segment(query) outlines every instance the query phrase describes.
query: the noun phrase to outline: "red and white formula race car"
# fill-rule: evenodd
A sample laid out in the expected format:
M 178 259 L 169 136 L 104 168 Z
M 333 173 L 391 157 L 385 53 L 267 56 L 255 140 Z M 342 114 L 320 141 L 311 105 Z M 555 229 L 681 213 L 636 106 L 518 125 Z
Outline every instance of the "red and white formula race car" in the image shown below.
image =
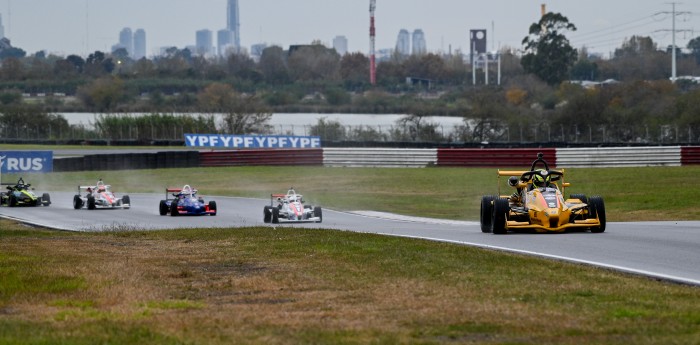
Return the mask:
M 318 206 L 305 205 L 302 194 L 297 194 L 295 190 L 291 187 L 286 194 L 271 194 L 271 198 L 270 205 L 264 206 L 264 217 L 263 219 L 265 223 L 296 222 L 311 222 L 322 223 L 322 209 Z
M 73 199 L 73 205 L 74 209 L 80 209 L 86 205 L 88 210 L 101 209 L 129 209 L 131 205 L 129 196 L 125 195 L 121 197 L 117 197 L 111 190 L 111 185 L 104 184 L 101 178 L 95 185 L 89 186 L 78 186 L 78 192 Z

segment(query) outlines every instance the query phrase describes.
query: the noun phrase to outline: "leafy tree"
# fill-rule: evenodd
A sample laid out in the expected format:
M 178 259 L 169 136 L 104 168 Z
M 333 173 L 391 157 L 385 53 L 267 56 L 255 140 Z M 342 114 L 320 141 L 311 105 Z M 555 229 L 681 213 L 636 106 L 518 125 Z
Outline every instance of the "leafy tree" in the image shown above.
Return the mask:
M 87 106 L 101 112 L 110 111 L 115 110 L 118 104 L 124 100 L 126 96 L 126 94 L 123 81 L 121 79 L 109 76 L 107 76 L 102 78 L 94 80 L 88 85 L 79 88 L 77 92 L 78 98 Z
M 529 32 L 529 36 L 525 37 L 522 42 L 526 52 L 522 59 L 522 65 L 525 71 L 536 75 L 549 84 L 554 85 L 559 83 L 567 78 L 569 71 L 577 57 L 577 53 L 576 49 L 572 48 L 568 40 L 564 34 L 565 31 L 576 31 L 575 25 L 569 22 L 566 17 L 558 13 L 550 13 L 545 14 L 538 23 L 533 23 L 530 27 Z
M 23 79 L 25 75 L 25 68 L 22 62 L 18 58 L 12 57 L 4 59 L 0 68 L 0 79 L 8 81 L 9 80 L 14 81 Z
M 336 121 L 328 120 L 324 117 L 318 119 L 317 124 L 311 126 L 310 133 L 313 136 L 319 136 L 322 140 L 327 141 L 341 141 L 346 139 L 346 129 L 340 122 Z
M 621 48 L 616 49 L 614 55 L 616 58 L 629 57 L 637 57 L 645 55 L 656 52 L 658 50 L 657 45 L 650 37 L 633 36 L 628 40 L 624 41 Z
M 268 123 L 272 115 L 258 97 L 253 95 L 244 95 L 236 93 L 230 85 L 219 83 L 212 83 L 201 92 L 198 97 L 200 107 L 211 113 L 224 113 L 223 128 L 224 133 L 235 134 L 264 133 L 269 132 L 270 127 Z
M 697 37 L 690 40 L 687 45 L 687 48 L 691 50 L 692 54 L 695 58 L 697 63 L 700 64 L 700 37 Z
M 290 79 L 290 76 L 287 64 L 286 54 L 282 48 L 278 46 L 271 46 L 263 50 L 258 66 L 266 82 L 272 85 L 276 85 L 288 83 Z
M 334 49 L 330 49 L 319 43 L 298 48 L 298 49 L 291 54 L 288 61 L 290 72 L 295 79 L 302 81 L 318 81 L 323 80 L 332 81 L 336 81 L 340 79 L 340 56 Z
M 64 60 L 66 61 L 72 65 L 77 72 L 81 73 L 86 63 L 86 61 L 81 57 L 77 55 L 70 55 Z
M 340 75 L 347 88 L 356 88 L 361 87 L 369 82 L 369 70 L 370 64 L 369 59 L 361 53 L 357 52 L 344 55 L 340 62 Z

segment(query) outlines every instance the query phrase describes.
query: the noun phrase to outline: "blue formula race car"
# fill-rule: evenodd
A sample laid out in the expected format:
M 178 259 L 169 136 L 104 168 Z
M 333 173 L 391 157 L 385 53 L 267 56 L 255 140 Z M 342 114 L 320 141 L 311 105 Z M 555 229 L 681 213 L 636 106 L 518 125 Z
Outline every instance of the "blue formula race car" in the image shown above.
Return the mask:
M 217 212 L 217 206 L 215 201 L 210 201 L 206 204 L 202 197 L 197 196 L 197 190 L 188 185 L 186 185 L 179 189 L 166 188 L 165 196 L 165 200 L 161 200 L 159 206 L 159 213 L 161 216 L 169 214 L 172 216 L 189 215 L 207 215 L 216 216 Z

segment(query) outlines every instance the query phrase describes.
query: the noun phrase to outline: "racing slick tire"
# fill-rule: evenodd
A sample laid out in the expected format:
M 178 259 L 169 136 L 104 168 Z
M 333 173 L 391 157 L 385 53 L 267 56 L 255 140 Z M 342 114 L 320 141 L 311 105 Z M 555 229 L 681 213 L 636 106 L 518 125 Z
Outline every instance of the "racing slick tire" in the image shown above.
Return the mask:
M 77 210 L 82 208 L 83 204 L 83 202 L 79 195 L 74 195 L 73 202 L 73 208 Z
M 208 205 L 209 205 L 209 210 L 213 211 L 213 212 L 209 214 L 212 216 L 216 216 L 217 214 L 217 206 L 216 201 L 210 201 Z
M 271 221 L 273 224 L 278 224 L 279 222 L 279 209 L 277 208 L 272 208 L 272 212 Z
M 588 204 L 588 198 L 583 194 L 571 194 L 570 197 L 570 199 L 578 199 L 582 201 L 584 203 Z
M 8 202 L 8 206 L 10 207 L 14 207 L 17 206 L 18 203 L 16 198 L 14 194 L 9 194 Z
M 491 222 L 492 220 L 493 206 L 493 202 L 497 197 L 489 194 L 488 196 L 483 196 L 481 202 L 480 217 L 480 221 L 481 231 L 484 233 L 490 233 L 492 230 Z
M 322 208 L 319 206 L 315 206 L 314 209 L 313 213 L 314 217 L 318 217 L 319 219 L 315 222 L 318 223 L 322 223 Z
M 606 216 L 604 202 L 602 197 L 598 196 L 593 196 L 590 198 L 591 210 L 592 210 L 591 215 L 592 218 L 598 218 L 601 225 L 591 228 L 591 232 L 596 233 L 601 233 L 605 231 L 606 227 Z
M 498 198 L 494 200 L 492 218 L 492 232 L 495 234 L 506 234 L 507 230 L 506 226 L 507 218 L 510 208 L 508 199 L 504 198 Z
M 90 195 L 87 198 L 87 209 L 90 210 L 95 210 L 96 208 L 96 202 L 94 196 Z
M 270 223 L 272 218 L 272 207 L 270 206 L 264 206 L 263 213 L 263 222 L 266 223 Z
M 159 204 L 159 213 L 162 217 L 163 216 L 167 215 L 169 210 L 167 204 L 165 200 L 161 200 Z
M 174 217 L 175 216 L 179 216 L 178 205 L 178 201 L 177 199 L 172 201 L 170 207 L 169 212 L 170 210 L 170 215 Z
M 127 195 L 124 195 L 121 200 L 122 204 L 125 209 L 129 209 L 131 204 L 130 199 L 131 198 Z
M 42 196 L 41 200 L 41 204 L 44 206 L 49 206 L 51 203 L 50 194 L 48 193 L 43 193 Z

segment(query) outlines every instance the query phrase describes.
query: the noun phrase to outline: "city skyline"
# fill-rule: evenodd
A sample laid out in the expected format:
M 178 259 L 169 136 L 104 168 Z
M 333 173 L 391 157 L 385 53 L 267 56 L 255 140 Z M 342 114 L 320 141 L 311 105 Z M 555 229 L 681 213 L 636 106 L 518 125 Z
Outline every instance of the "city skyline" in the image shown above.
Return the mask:
M 233 32 L 242 47 L 249 51 L 253 44 L 279 45 L 285 48 L 293 44 L 307 44 L 317 40 L 332 48 L 335 36 L 347 37 L 348 52 L 369 53 L 369 2 L 332 0 L 322 2 L 302 0 L 295 2 L 276 0 L 210 0 L 197 2 L 190 0 L 151 0 L 147 2 L 121 0 L 119 7 L 106 0 L 63 0 L 59 2 L 47 0 L 22 1 L 0 0 L 0 12 L 6 35 L 15 46 L 32 54 L 41 50 L 62 55 L 72 54 L 85 55 L 97 50 L 110 51 L 123 27 L 142 28 L 148 35 L 147 55 L 151 56 L 164 47 L 184 48 L 195 45 L 196 31 L 206 29 L 216 32 L 223 28 L 239 27 Z M 429 52 L 469 51 L 469 29 L 486 29 L 489 33 L 488 50 L 507 47 L 519 50 L 530 25 L 539 20 L 541 1 L 521 0 L 508 0 L 485 3 L 466 1 L 378 0 L 376 14 L 378 50 L 395 48 L 398 31 L 403 28 L 422 28 Z M 671 44 L 671 4 L 654 1 L 619 0 L 615 2 L 593 0 L 582 3 L 553 3 L 547 5 L 547 11 L 563 13 L 580 30 L 566 34 L 575 48 L 587 47 L 589 51 L 608 55 L 633 35 L 651 37 L 661 49 Z M 683 48 L 694 35 L 690 30 L 700 26 L 700 4 L 676 3 L 676 44 Z M 238 18 L 237 24 L 230 24 L 233 11 Z

